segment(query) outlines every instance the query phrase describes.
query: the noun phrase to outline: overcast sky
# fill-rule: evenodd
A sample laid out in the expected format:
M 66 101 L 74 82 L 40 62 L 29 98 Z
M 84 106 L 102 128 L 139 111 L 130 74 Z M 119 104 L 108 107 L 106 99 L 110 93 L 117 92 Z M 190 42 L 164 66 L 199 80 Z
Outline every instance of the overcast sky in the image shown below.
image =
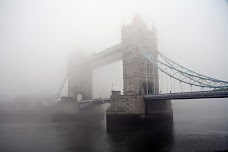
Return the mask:
M 110 1 L 106 0 L 20 0 L 0 0 L 0 95 L 8 95 L 13 96 L 26 94 L 55 93 L 63 80 L 66 73 L 67 59 L 68 53 L 72 51 L 84 51 L 87 53 L 97 52 L 114 45 L 121 41 L 120 33 L 123 22 L 126 24 L 131 22 L 132 17 L 136 12 L 141 14 L 148 26 L 155 25 L 158 37 L 158 47 L 161 52 L 175 61 L 186 67 L 200 73 L 216 78 L 228 81 L 228 73 L 227 69 L 228 63 L 228 5 L 227 1 L 219 0 L 180 0 L 168 1 L 164 0 L 154 1 L 114 0 Z M 105 67 L 101 67 L 94 71 L 94 91 L 97 96 L 107 95 L 111 88 L 111 84 L 114 83 L 114 89 L 118 90 L 122 90 L 122 63 L 118 62 Z M 102 79 L 103 87 L 97 87 Z

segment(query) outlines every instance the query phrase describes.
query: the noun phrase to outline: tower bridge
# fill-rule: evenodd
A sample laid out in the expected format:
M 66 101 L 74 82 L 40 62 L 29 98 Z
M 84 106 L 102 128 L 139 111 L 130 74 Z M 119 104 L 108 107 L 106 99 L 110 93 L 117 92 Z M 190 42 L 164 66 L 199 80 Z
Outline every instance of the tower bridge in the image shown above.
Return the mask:
M 122 26 L 121 38 L 122 42 L 116 45 L 98 53 L 95 53 L 83 59 L 83 62 L 74 64 L 74 58 L 72 58 L 72 61 L 69 61 L 68 74 L 68 87 L 69 97 L 71 97 L 75 100 L 78 94 L 82 95 L 83 100 L 88 100 L 92 98 L 92 72 L 95 68 L 121 60 L 123 60 L 123 71 L 124 95 L 141 95 L 145 94 L 146 82 L 156 83 L 156 87 L 154 91 L 158 92 L 159 89 L 158 84 L 158 70 L 155 66 L 154 71 L 152 71 L 153 63 L 149 63 L 145 66 L 145 58 L 143 58 L 139 51 L 135 46 L 141 47 L 150 50 L 150 53 L 157 56 L 157 47 L 156 32 L 155 28 L 149 30 L 139 16 L 135 16 L 133 20 L 131 25 Z M 148 85 L 149 89 L 148 91 L 152 93 L 154 88 L 150 85 Z M 147 81 L 145 78 L 146 74 L 145 68 L 149 69 L 147 75 Z M 76 56 L 81 59 L 80 52 Z M 153 72 L 155 73 L 154 78 L 153 76 Z
M 69 61 L 68 72 L 68 96 L 79 105 L 77 109 L 98 103 L 100 104 L 110 102 L 110 105 L 106 112 L 107 118 L 107 122 L 109 122 L 117 117 L 143 117 L 148 118 L 156 116 L 164 116 L 172 119 L 172 112 L 173 114 L 171 100 L 176 99 L 188 99 L 211 98 L 228 98 L 228 82 L 208 77 L 188 69 L 171 60 L 163 54 L 157 49 L 157 36 L 155 28 L 149 29 L 147 27 L 139 16 L 134 16 L 132 23 L 133 24 L 123 25 L 121 31 L 121 43 L 97 53 L 84 57 L 78 52 L 77 57 L 82 61 L 78 62 L 73 58 Z M 118 92 L 113 91 L 109 99 L 105 99 L 96 100 L 92 99 L 92 73 L 95 68 L 118 61 L 123 60 L 123 96 Z M 174 88 L 175 86 L 175 82 L 188 85 L 192 88 L 193 86 L 203 90 L 205 88 L 212 88 L 215 90 L 207 91 L 194 91 L 173 93 L 161 93 L 159 90 L 159 79 L 164 79 L 159 74 L 159 70 L 161 74 L 164 74 L 174 80 Z M 77 97 L 80 93 L 82 96 L 82 101 L 78 102 Z

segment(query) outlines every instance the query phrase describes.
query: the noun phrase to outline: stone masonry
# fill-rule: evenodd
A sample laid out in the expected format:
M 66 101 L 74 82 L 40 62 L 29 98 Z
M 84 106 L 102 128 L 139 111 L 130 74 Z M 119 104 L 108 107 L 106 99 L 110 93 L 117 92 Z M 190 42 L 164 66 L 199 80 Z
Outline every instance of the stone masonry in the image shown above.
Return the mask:
M 130 96 L 123 95 L 121 96 L 111 96 L 110 99 L 111 100 L 110 105 L 106 112 L 108 114 L 117 114 L 115 115 L 123 114 L 130 115 L 128 114 L 136 115 L 140 115 L 145 114 L 145 104 L 143 98 L 143 96 L 136 95 Z
M 157 44 L 156 31 L 154 27 L 150 30 L 143 21 L 140 16 L 134 16 L 132 23 L 133 24 L 123 25 L 121 33 L 122 48 L 123 68 L 123 73 L 124 95 L 138 95 L 153 94 L 158 93 L 159 89 L 158 78 L 158 71 L 157 67 L 148 61 L 145 57 L 141 55 L 138 48 L 142 48 L 147 50 L 151 54 L 155 57 L 159 56 L 158 55 L 157 50 Z

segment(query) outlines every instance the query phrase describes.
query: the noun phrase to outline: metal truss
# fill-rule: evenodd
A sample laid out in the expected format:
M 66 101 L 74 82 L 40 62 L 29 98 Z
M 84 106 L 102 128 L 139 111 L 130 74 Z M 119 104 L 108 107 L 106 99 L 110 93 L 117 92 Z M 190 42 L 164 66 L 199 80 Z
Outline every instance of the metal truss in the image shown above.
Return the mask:
M 165 56 L 165 55 L 158 51 L 158 55 L 165 61 L 161 61 L 159 60 L 150 53 L 150 51 L 140 48 L 137 47 L 139 51 L 148 61 L 152 63 L 161 71 L 172 78 L 173 78 L 180 82 L 181 83 L 185 83 L 191 85 L 191 86 L 195 86 L 203 88 L 225 89 L 227 89 L 228 87 L 228 82 L 212 78 L 198 73 L 188 69 L 178 64 Z

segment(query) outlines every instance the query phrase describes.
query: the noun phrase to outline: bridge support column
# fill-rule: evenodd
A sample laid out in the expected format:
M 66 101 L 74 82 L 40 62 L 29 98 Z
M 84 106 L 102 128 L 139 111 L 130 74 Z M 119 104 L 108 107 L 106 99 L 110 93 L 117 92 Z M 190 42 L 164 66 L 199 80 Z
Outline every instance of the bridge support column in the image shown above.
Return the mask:
M 115 131 L 119 129 L 123 129 L 123 128 L 127 129 L 126 126 L 129 125 L 139 126 L 146 123 L 162 122 L 167 121 L 172 123 L 173 119 L 173 113 L 170 100 L 149 101 L 145 101 L 143 96 L 139 95 L 128 96 L 126 95 L 121 95 L 113 96 L 113 94 L 110 98 L 110 106 L 107 110 L 106 113 L 106 117 L 107 131 L 110 132 Z

